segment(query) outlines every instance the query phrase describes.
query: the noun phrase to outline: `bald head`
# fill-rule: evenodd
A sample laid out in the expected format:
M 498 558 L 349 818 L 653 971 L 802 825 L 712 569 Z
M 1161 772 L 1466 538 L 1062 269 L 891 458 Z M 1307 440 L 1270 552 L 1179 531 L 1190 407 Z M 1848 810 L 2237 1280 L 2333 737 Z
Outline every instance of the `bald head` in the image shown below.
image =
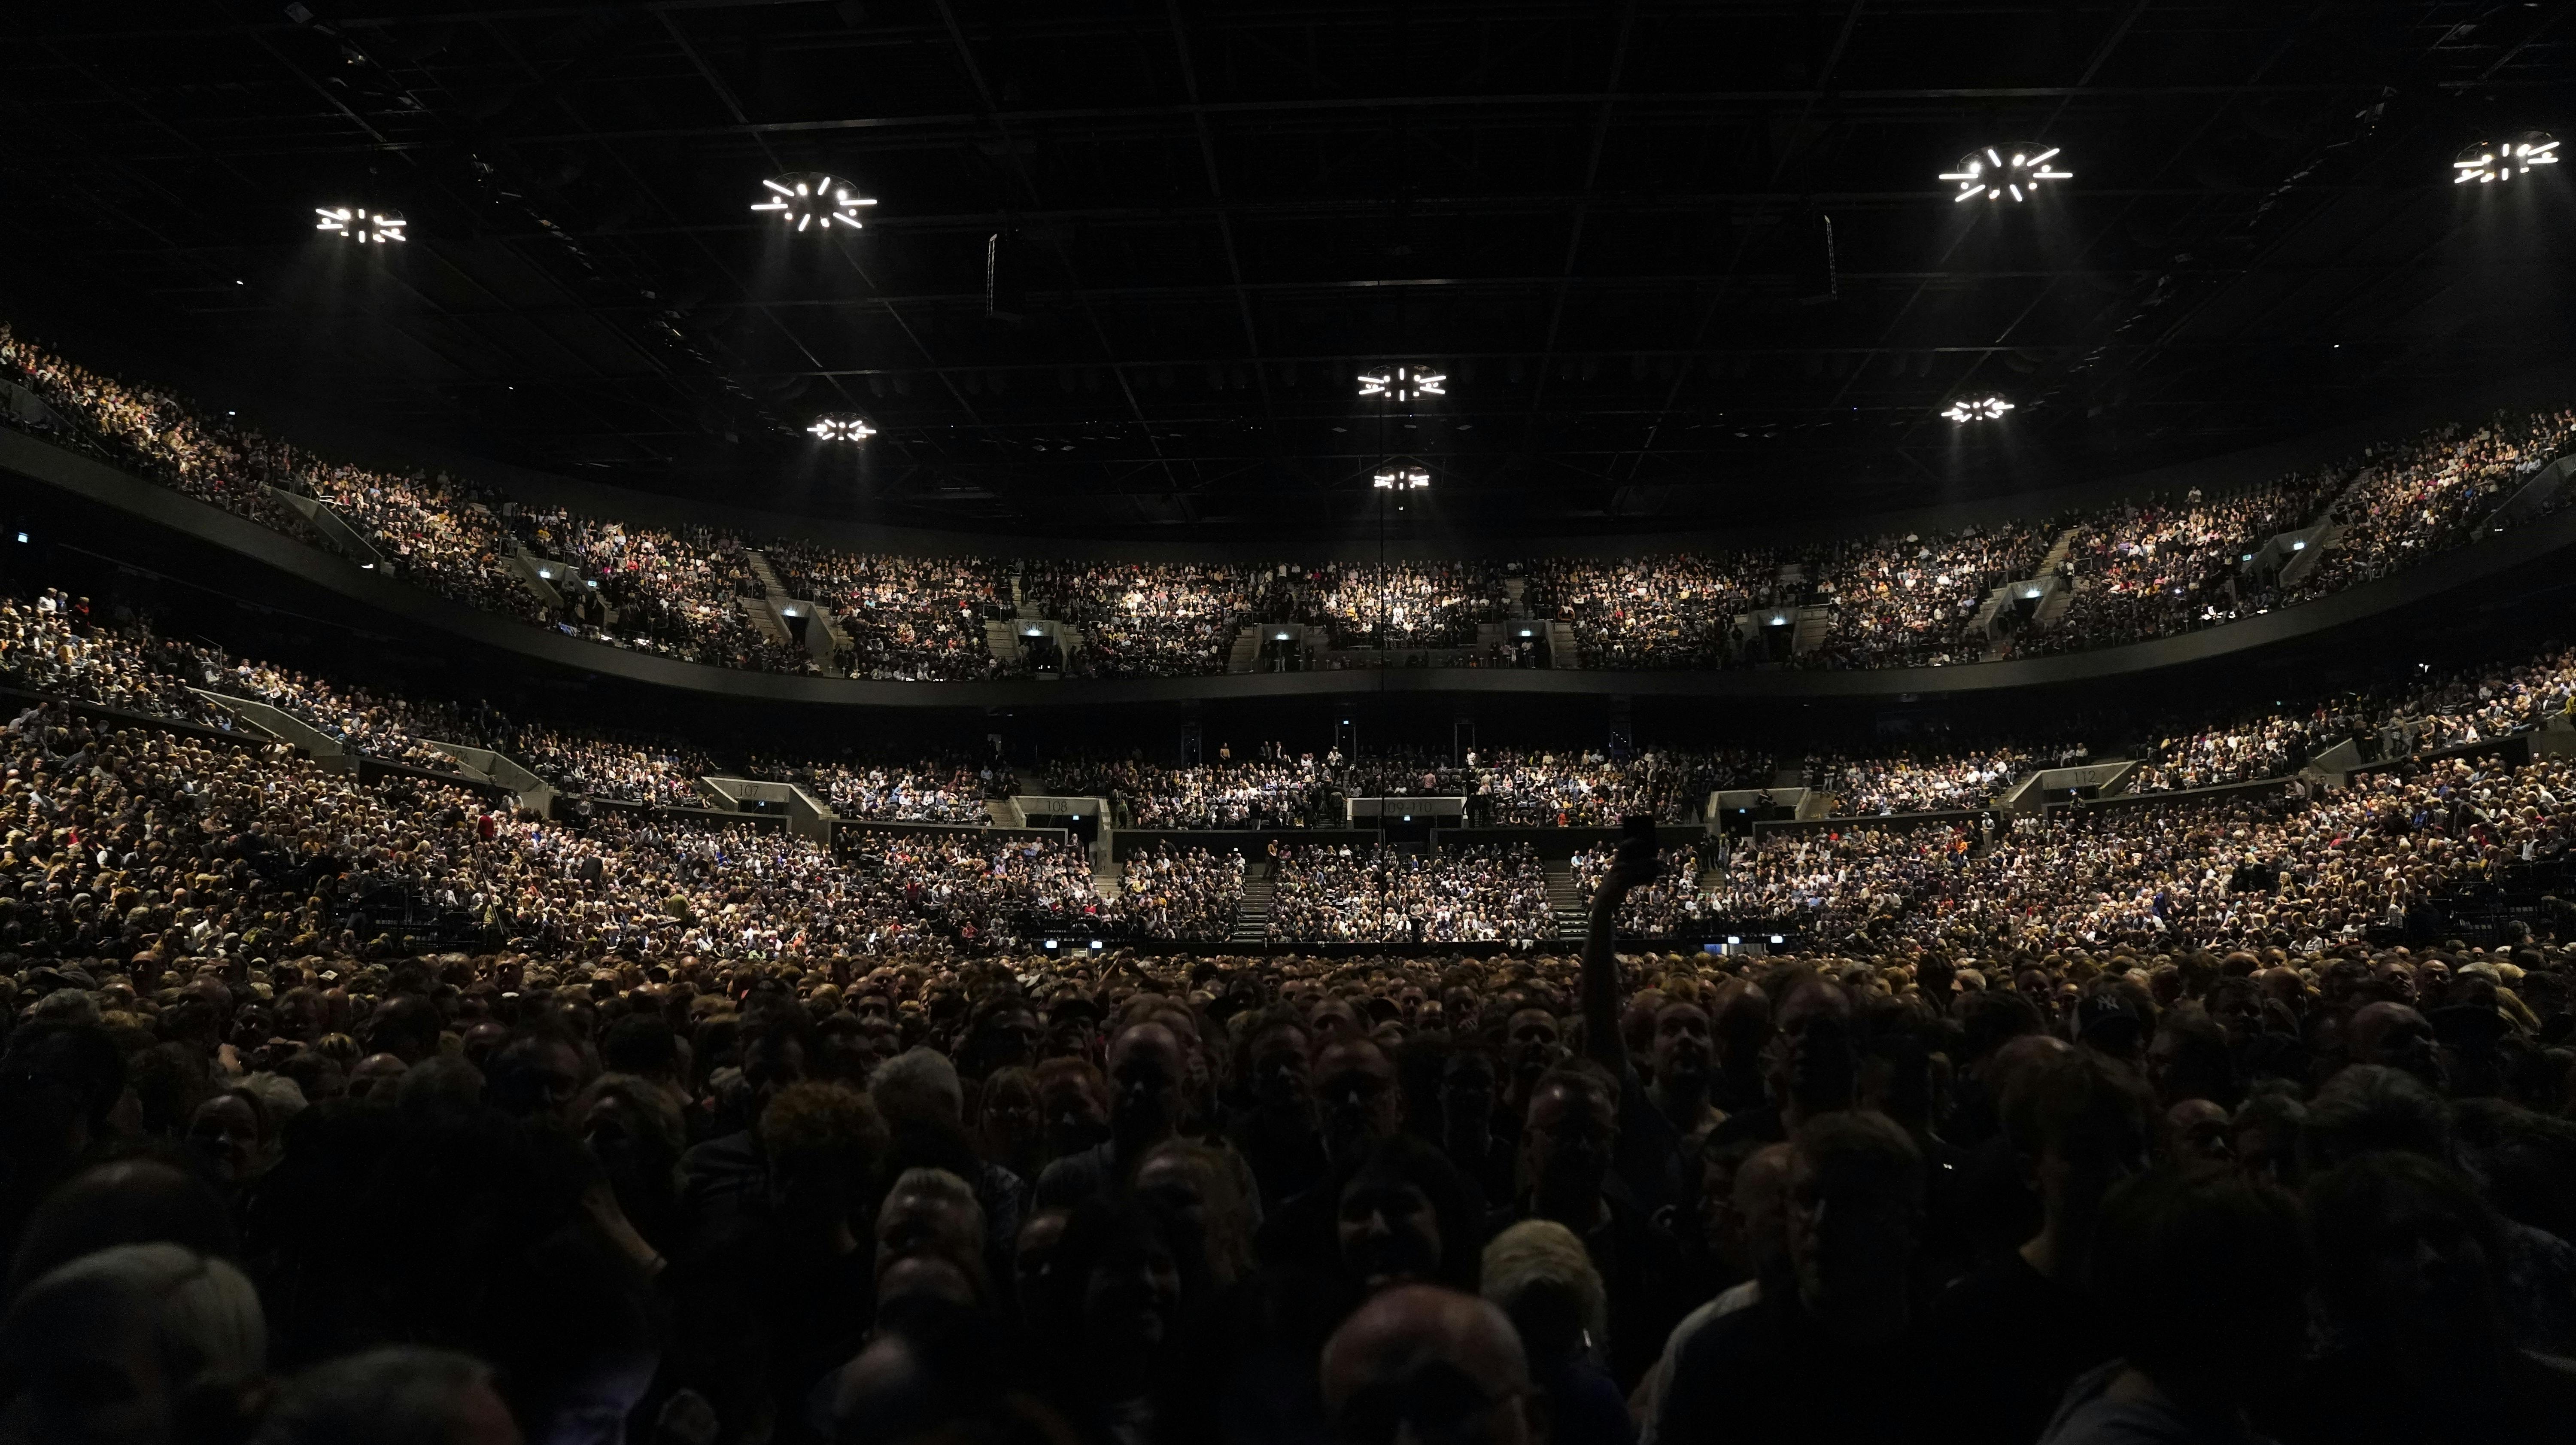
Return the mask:
M 1486 1300 L 1440 1288 L 1416 1285 L 1384 1290 L 1355 1312 L 1326 1343 L 1320 1368 L 1323 1393 L 1338 1434 L 1355 1438 L 1393 1438 L 1399 1424 L 1411 1424 L 1415 1437 L 1433 1436 L 1480 1445 L 1525 1445 L 1535 1436 L 1527 1408 L 1532 1386 L 1522 1345 L 1506 1314 Z

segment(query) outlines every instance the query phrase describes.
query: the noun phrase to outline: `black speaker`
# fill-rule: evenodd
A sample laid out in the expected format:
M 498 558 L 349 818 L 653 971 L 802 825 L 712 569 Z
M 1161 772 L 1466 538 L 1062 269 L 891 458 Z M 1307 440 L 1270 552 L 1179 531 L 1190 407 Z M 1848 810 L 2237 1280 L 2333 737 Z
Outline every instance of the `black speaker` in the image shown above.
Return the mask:
M 985 278 L 985 313 L 988 320 L 1015 322 L 1026 318 L 1026 288 L 1024 249 L 1017 236 L 1008 232 L 996 232 L 988 238 Z
M 1799 218 L 1795 236 L 1796 254 L 1795 276 L 1798 300 L 1811 304 L 1835 301 L 1838 297 L 1838 276 L 1833 222 L 1828 214 L 1811 212 Z

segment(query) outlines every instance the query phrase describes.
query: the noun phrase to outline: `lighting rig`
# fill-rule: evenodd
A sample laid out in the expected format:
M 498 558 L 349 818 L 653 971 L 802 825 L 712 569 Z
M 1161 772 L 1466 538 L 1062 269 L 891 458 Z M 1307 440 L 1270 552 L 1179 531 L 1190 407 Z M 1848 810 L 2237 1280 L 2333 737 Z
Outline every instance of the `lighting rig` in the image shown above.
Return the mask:
M 819 417 L 806 429 L 810 434 L 826 442 L 838 441 L 857 443 L 877 433 L 863 418 L 848 414 L 828 414 Z
M 1393 402 L 1407 402 L 1422 396 L 1445 396 L 1444 385 L 1448 377 L 1422 367 L 1400 365 L 1380 372 L 1360 374 L 1357 379 L 1360 383 L 1359 395 L 1363 397 L 1383 396 Z
M 876 199 L 857 195 L 849 182 L 821 172 L 790 174 L 762 181 L 768 195 L 750 207 L 751 211 L 774 214 L 792 231 L 802 232 L 817 225 L 826 231 L 837 224 L 851 229 L 861 229 L 860 209 L 878 204 Z
M 341 235 L 358 244 L 392 244 L 406 241 L 406 220 L 397 213 L 349 207 L 316 207 L 316 231 Z
M 2541 131 L 2529 131 L 2500 142 L 2482 141 L 2465 148 L 2452 164 L 2455 184 L 2508 182 L 2520 175 L 2528 175 L 2536 167 L 2558 165 L 2558 140 Z
M 1980 421 L 1999 420 L 2008 412 L 2014 409 L 2014 404 L 1999 396 L 1958 400 L 1940 414 L 1955 423 L 1966 424 Z
M 1958 182 L 1954 204 L 1982 195 L 1991 202 L 2023 202 L 2046 184 L 2073 179 L 2073 173 L 2048 164 L 2062 153 L 2060 148 L 1990 146 L 1962 157 L 1955 171 L 1940 174 L 1939 179 Z

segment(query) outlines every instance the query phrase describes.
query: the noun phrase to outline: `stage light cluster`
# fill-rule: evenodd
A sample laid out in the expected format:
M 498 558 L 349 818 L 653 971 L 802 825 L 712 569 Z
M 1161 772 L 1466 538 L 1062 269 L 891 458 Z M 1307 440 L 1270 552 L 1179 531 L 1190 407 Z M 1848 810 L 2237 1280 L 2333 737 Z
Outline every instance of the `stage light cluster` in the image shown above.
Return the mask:
M 2073 173 L 2048 164 L 2061 154 L 2061 147 L 1988 147 L 1962 157 L 1957 170 L 1939 175 L 1939 179 L 1958 182 L 1954 204 L 1982 195 L 1991 202 L 2007 200 L 2020 204 L 2038 191 L 2043 184 L 2073 179 Z
M 341 235 L 358 244 L 392 244 L 406 241 L 406 220 L 397 213 L 345 207 L 316 207 L 317 231 Z
M 807 429 L 810 434 L 826 442 L 841 441 L 857 443 L 877 433 L 864 419 L 854 415 L 834 414 L 818 417 Z
M 2545 133 L 2533 130 L 2500 142 L 2481 141 L 2463 150 L 2453 164 L 2455 184 L 2508 182 L 2519 175 L 2527 175 L 2536 167 L 2557 165 L 2559 141 Z
M 1958 400 L 1940 414 L 1946 418 L 1960 424 L 1999 419 L 2014 408 L 2014 404 L 2001 396 L 1989 396 L 1983 398 Z
M 1399 468 L 1394 470 L 1377 474 L 1373 479 L 1373 486 L 1379 490 L 1402 491 L 1420 490 L 1430 488 L 1431 478 L 1427 472 L 1416 468 Z
M 1410 401 L 1419 396 L 1445 396 L 1445 374 L 1435 373 L 1425 368 L 1400 365 L 1382 372 L 1361 374 L 1357 378 L 1361 385 L 1359 394 L 1363 397 L 1383 396 L 1392 401 Z
M 768 195 L 750 207 L 751 211 L 774 214 L 793 231 L 802 232 L 819 223 L 820 229 L 829 230 L 836 224 L 852 229 L 861 229 L 860 209 L 878 204 L 875 199 L 856 195 L 850 183 L 823 172 L 790 174 L 762 181 Z

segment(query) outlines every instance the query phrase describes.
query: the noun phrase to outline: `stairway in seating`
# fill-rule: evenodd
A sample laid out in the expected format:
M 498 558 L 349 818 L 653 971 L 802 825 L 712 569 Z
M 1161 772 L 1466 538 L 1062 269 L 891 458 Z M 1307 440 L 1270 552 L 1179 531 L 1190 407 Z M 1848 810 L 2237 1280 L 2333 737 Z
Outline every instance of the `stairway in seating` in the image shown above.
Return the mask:
M 1264 860 L 1248 863 L 1245 873 L 1242 892 L 1239 899 L 1231 941 L 1240 944 L 1258 944 L 1266 941 L 1274 884 L 1270 864 Z
M 745 548 L 743 553 L 747 566 L 769 597 L 783 601 L 792 600 L 783 581 L 761 551 Z
M 773 606 L 764 606 L 758 599 L 736 598 L 738 607 L 761 635 L 774 644 L 791 649 L 802 648 Z M 791 600 L 783 581 L 763 554 L 757 550 L 746 548 L 742 554 L 748 567 L 768 599 L 781 603 Z
M 1589 910 L 1588 903 L 1567 862 L 1562 860 L 1550 860 L 1543 863 L 1546 875 L 1548 896 L 1560 939 L 1579 942 L 1588 938 Z
M 1821 647 L 1830 630 L 1834 610 L 1829 606 L 1811 606 L 1798 609 L 1792 644 L 1793 653 L 1801 655 L 1812 652 Z
M 837 655 L 842 649 L 851 647 L 851 640 L 847 631 L 829 609 L 819 609 L 813 615 L 817 623 L 821 626 L 828 645 L 827 657 Z
M 1249 673 L 1255 670 L 1262 639 L 1262 627 L 1248 624 L 1239 628 L 1231 644 L 1226 669 L 1230 673 Z
M 2077 589 L 2084 585 L 2083 579 L 2078 579 L 2073 585 L 2062 587 L 2043 599 L 2035 613 L 2028 630 L 2035 631 L 2053 627 L 2070 608 Z
M 1022 659 L 1022 644 L 1015 623 L 1008 620 L 987 618 L 982 624 L 987 638 L 988 651 L 996 659 L 1006 663 L 1016 663 Z
M 2078 528 L 2070 526 L 2062 532 L 2028 577 L 2013 579 L 1991 591 L 1983 605 L 1970 621 L 1967 630 L 1972 635 L 1985 632 L 2003 608 L 2011 602 L 2017 592 L 2031 582 L 2051 576 L 2066 558 Z M 2008 644 L 2006 639 L 1998 639 L 1985 652 L 1983 661 L 1999 660 Z
M 792 649 L 801 647 L 784 622 L 773 609 L 760 599 L 737 597 L 736 601 L 739 609 L 761 635 L 774 644 Z

